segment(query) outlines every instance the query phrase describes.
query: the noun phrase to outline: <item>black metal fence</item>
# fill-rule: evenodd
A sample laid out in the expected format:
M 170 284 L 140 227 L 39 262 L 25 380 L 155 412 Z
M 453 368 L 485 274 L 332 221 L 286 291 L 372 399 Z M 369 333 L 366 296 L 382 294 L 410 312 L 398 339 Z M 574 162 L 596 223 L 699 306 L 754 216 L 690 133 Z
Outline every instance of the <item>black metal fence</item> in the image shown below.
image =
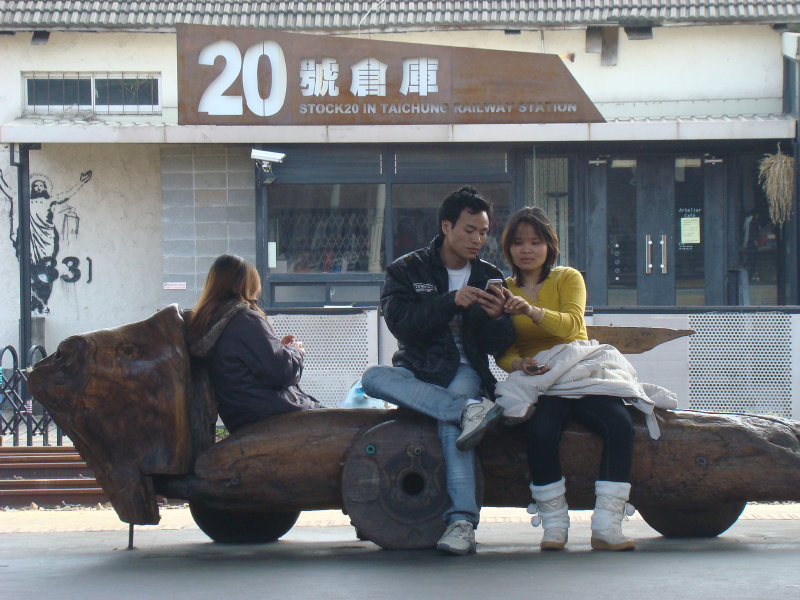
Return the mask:
M 0 434 L 5 438 L 10 437 L 11 444 L 15 446 L 53 445 L 62 446 L 64 437 L 61 428 L 55 424 L 47 410 L 30 395 L 27 388 L 27 378 L 28 370 L 20 368 L 19 354 L 13 346 L 7 345 L 0 352 L 0 425 Z M 47 355 L 45 349 L 40 346 L 32 346 L 28 352 L 27 364 L 31 365 Z

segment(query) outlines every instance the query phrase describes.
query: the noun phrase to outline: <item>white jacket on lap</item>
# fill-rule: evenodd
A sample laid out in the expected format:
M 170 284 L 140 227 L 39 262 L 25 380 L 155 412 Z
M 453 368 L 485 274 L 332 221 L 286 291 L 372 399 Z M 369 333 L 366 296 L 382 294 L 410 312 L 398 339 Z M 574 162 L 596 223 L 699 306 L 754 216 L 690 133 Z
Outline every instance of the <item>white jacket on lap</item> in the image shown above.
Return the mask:
M 533 357 L 538 364 L 550 366 L 550 370 L 540 375 L 528 375 L 521 371 L 515 371 L 496 386 L 496 402 L 503 407 L 505 417 L 513 419 L 532 415 L 531 406 L 537 402 L 539 395 L 549 395 L 570 398 L 578 398 L 589 395 L 603 395 L 620 397 L 644 413 L 650 436 L 657 440 L 661 433 L 653 413 L 654 407 L 669 409 L 677 408 L 677 397 L 674 393 L 660 386 L 639 382 L 634 367 L 615 347 L 592 340 L 575 340 L 566 344 L 561 344 L 540 352 Z

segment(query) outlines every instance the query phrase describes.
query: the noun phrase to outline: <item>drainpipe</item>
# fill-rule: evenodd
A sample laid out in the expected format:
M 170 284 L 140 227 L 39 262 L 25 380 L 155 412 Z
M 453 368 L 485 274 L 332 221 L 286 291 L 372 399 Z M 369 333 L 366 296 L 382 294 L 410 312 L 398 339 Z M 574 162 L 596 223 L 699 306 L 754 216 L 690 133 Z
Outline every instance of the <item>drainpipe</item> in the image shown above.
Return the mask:
M 20 283 L 20 318 L 19 341 L 19 360 L 21 369 L 28 367 L 29 358 L 28 353 L 32 343 L 31 294 L 31 285 L 30 212 L 30 175 L 29 150 L 40 150 L 41 144 L 10 144 L 10 164 L 17 168 L 18 196 L 18 212 L 17 253 L 19 261 Z M 15 161 L 15 149 L 19 159 Z
M 258 180 L 258 173 L 256 173 L 255 208 L 256 246 L 256 269 L 262 282 L 262 296 L 260 304 L 264 308 L 271 308 L 271 295 L 267 269 L 268 263 L 268 249 L 267 206 L 267 186 Z

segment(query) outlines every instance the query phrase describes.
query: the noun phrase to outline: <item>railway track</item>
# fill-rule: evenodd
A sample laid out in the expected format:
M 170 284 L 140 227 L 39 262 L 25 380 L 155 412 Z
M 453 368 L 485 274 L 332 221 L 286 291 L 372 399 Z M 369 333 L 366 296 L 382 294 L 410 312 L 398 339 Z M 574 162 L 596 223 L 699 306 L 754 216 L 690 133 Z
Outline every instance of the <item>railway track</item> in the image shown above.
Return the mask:
M 95 505 L 99 502 L 107 502 L 107 497 L 95 479 L 92 471 L 73 447 L 40 447 L 0 446 L 0 506 L 15 508 L 30 506 L 32 502 L 41 507 L 51 507 L 69 505 Z

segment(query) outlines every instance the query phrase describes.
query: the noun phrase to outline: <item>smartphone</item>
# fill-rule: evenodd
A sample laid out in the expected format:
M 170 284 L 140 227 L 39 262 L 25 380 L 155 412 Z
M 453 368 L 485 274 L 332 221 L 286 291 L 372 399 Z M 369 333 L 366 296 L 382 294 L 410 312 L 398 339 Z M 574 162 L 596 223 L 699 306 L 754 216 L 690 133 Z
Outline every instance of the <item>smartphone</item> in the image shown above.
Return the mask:
M 488 280 L 485 287 L 485 291 L 488 291 L 490 286 L 495 285 L 499 287 L 502 287 L 503 281 L 502 279 L 494 278 Z
M 550 369 L 546 366 L 548 365 L 537 365 L 535 369 L 525 368 L 525 372 L 530 375 L 536 374 L 540 374 Z

